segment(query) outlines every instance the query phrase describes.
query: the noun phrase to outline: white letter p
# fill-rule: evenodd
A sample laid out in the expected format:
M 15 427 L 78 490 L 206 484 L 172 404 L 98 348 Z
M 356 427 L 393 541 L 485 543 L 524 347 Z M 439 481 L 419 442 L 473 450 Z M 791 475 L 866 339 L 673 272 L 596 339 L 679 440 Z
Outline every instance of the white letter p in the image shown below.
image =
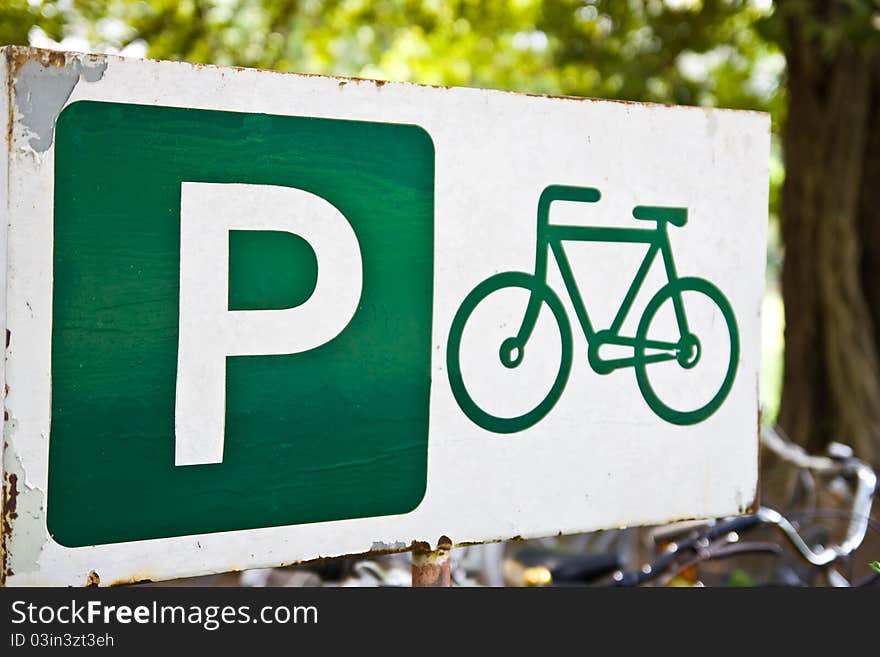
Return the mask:
M 218 463 L 223 461 L 226 396 L 226 356 L 293 354 L 311 350 L 335 338 L 348 324 L 356 312 L 362 289 L 362 259 L 355 231 L 341 212 L 325 199 L 296 188 L 265 185 L 183 182 L 181 188 L 180 297 L 179 334 L 175 410 L 175 466 Z M 282 309 L 233 311 L 228 310 L 229 264 L 229 231 L 286 231 L 300 236 L 312 246 L 318 263 L 317 283 L 311 296 L 299 306 Z

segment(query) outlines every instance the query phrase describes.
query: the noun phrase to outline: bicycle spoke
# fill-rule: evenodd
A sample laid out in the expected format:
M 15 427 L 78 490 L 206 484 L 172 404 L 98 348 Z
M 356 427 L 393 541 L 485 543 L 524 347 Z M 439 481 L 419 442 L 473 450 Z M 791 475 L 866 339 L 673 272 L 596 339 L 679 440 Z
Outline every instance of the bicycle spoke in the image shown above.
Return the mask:
M 644 340 L 645 348 L 650 349 L 654 349 L 668 351 L 677 351 L 679 348 L 679 342 L 671 342 L 656 340 Z
M 644 363 L 648 364 L 655 363 L 664 362 L 674 360 L 677 358 L 677 355 L 673 353 L 660 353 L 654 354 L 645 355 L 643 359 Z
M 652 349 L 668 351 L 677 351 L 679 348 L 679 342 L 645 339 L 644 343 L 645 349 Z M 605 339 L 602 343 L 631 347 L 636 347 L 636 337 L 620 336 L 613 336 Z M 601 332 L 604 334 L 608 332 Z

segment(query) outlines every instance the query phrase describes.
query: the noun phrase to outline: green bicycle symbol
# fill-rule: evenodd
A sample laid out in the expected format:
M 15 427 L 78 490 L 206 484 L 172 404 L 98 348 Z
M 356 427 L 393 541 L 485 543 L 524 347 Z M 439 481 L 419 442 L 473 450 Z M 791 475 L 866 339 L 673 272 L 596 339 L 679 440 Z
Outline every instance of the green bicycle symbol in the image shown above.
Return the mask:
M 735 317 L 729 301 L 718 288 L 705 279 L 693 277 L 678 278 L 666 225 L 681 227 L 687 222 L 687 209 L 674 207 L 638 206 L 632 211 L 635 219 L 656 222 L 656 227 L 650 229 L 556 225 L 549 223 L 549 210 L 553 201 L 597 202 L 601 195 L 595 188 L 550 185 L 539 198 L 535 273 L 509 271 L 494 275 L 477 285 L 465 298 L 454 317 L 449 334 L 447 350 L 447 370 L 453 394 L 460 407 L 470 420 L 487 430 L 498 433 L 514 433 L 534 425 L 547 415 L 562 395 L 571 369 L 573 351 L 571 326 L 562 303 L 547 282 L 548 253 L 552 252 L 588 345 L 588 362 L 597 374 L 607 374 L 622 368 L 633 367 L 641 394 L 652 411 L 662 419 L 677 425 L 695 424 L 709 417 L 722 405 L 732 386 L 739 357 L 739 336 Z M 560 366 L 550 390 L 537 406 L 516 417 L 501 417 L 487 412 L 475 402 L 464 383 L 460 361 L 462 337 L 465 327 L 475 308 L 496 291 L 520 287 L 529 293 L 529 299 L 518 333 L 502 341 L 497 353 L 502 365 L 511 369 L 520 366 L 543 304 L 548 307 L 556 323 L 561 341 Z M 726 324 L 726 336 L 729 341 L 729 357 L 721 386 L 710 399 L 696 409 L 680 410 L 662 400 L 649 378 L 650 365 L 673 360 L 686 370 L 694 368 L 701 359 L 703 348 L 699 336 L 690 330 L 683 296 L 685 292 L 703 295 L 718 309 Z M 563 246 L 564 241 L 648 244 L 649 248 L 609 329 L 596 330 L 590 320 Z M 658 253 L 662 256 L 667 282 L 648 302 L 640 319 L 634 337 L 621 335 L 621 327 Z M 650 338 L 652 325 L 659 310 L 668 302 L 672 302 L 678 339 L 662 340 Z M 633 349 L 632 357 L 605 359 L 599 353 L 602 345 L 616 345 Z

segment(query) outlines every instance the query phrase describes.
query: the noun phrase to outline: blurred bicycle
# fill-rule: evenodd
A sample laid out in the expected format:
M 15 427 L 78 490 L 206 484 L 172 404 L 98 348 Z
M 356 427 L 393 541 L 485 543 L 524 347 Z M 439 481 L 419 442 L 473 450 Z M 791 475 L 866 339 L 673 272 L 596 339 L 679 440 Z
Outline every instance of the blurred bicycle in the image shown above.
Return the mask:
M 839 587 L 880 585 L 880 572 L 870 570 L 864 575 L 856 576 L 852 558 L 865 541 L 869 529 L 880 535 L 880 524 L 870 516 L 877 491 L 877 476 L 868 464 L 854 457 L 850 449 L 838 443 L 831 443 L 825 456 L 811 456 L 798 446 L 786 441 L 775 429 L 765 428 L 762 433 L 762 444 L 797 470 L 799 486 L 811 492 L 811 503 L 786 515 L 763 505 L 754 513 L 732 518 L 671 524 L 649 530 L 648 537 L 655 554 L 642 568 L 625 570 L 626 560 L 617 552 L 578 554 L 545 547 L 530 547 L 515 551 L 505 560 L 504 569 L 509 584 L 533 586 L 603 585 L 608 586 L 680 585 L 749 585 L 768 584 L 794 586 L 826 585 Z M 821 508 L 814 503 L 819 478 L 826 480 L 825 488 L 831 493 L 848 501 L 848 508 Z M 831 538 L 828 528 L 817 522 L 822 517 L 845 521 L 844 536 L 837 541 Z

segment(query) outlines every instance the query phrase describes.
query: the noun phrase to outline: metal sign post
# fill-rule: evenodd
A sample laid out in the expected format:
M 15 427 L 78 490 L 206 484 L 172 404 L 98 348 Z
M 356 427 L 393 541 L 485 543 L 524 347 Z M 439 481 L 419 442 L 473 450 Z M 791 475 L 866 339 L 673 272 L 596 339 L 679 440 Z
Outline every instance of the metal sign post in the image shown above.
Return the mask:
M 7 338 L 0 390 L 5 390 L 2 462 L 2 578 L 5 585 L 106 585 L 264 567 L 345 555 L 408 550 L 414 543 L 414 584 L 448 583 L 451 546 L 742 513 L 755 502 L 758 470 L 758 382 L 768 203 L 769 117 L 758 113 L 440 88 L 7 47 L 0 52 L 0 108 L 4 138 L 0 154 L 0 315 Z
M 412 554 L 412 587 L 451 587 L 451 576 L 450 565 L 452 544 L 447 537 L 442 537 L 438 543 L 436 550 L 427 549 L 418 547 L 414 548 Z

